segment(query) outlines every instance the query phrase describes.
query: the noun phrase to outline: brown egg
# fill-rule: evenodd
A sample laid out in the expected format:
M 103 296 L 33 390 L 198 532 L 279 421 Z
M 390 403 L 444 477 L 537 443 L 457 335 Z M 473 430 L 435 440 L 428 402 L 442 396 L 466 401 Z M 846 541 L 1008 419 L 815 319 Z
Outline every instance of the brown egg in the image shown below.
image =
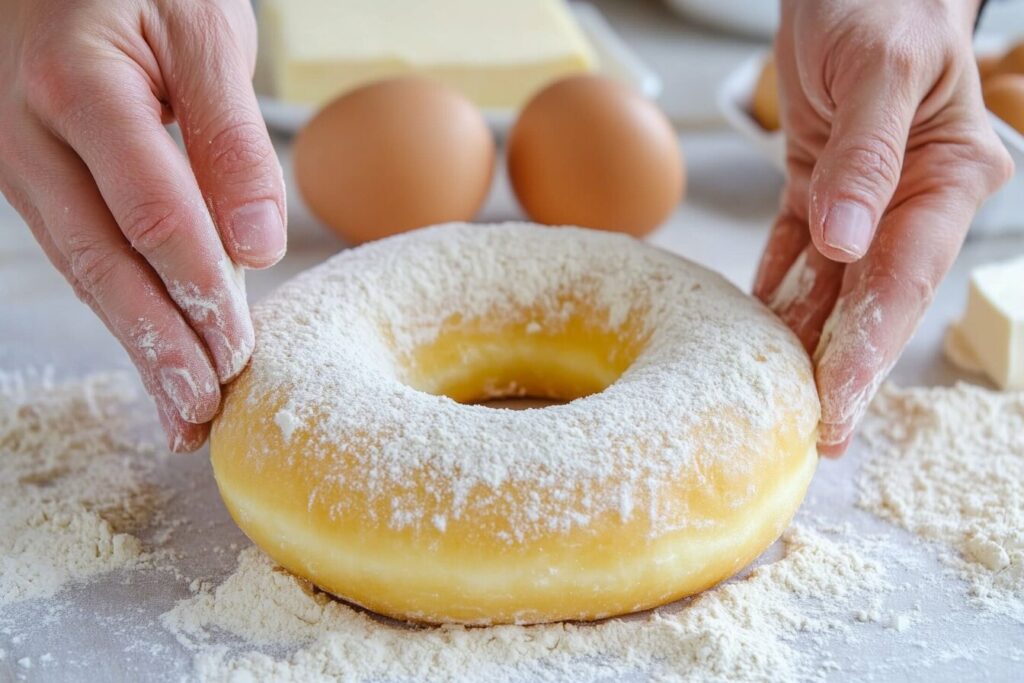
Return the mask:
M 1004 74 L 991 77 L 986 81 L 983 91 L 984 100 L 988 109 L 997 116 L 1018 131 L 1024 134 L 1024 75 L 1018 74 Z
M 769 56 L 765 61 L 754 90 L 751 102 L 751 112 L 755 119 L 765 130 L 772 131 L 778 130 L 780 126 L 777 70 L 774 58 Z
M 663 113 L 650 101 L 618 81 L 596 76 L 575 76 L 553 83 L 531 99 L 522 111 L 508 138 L 508 170 L 514 190 L 526 213 L 537 222 L 554 225 L 574 225 L 629 233 L 640 237 L 662 223 L 683 197 L 685 172 L 677 135 Z
M 976 58 L 979 74 L 982 80 L 986 79 L 995 74 L 1003 55 L 995 54 L 989 54 L 987 55 L 980 55 Z
M 1024 74 L 1024 41 L 1016 44 L 1003 55 L 989 75 L 994 76 L 1004 74 Z
M 294 164 L 299 190 L 313 214 L 353 245 L 435 223 L 472 219 L 487 196 L 494 167 L 495 150 L 493 136 L 479 111 L 466 98 L 439 83 L 421 78 L 400 78 L 370 84 L 345 94 L 323 107 L 296 137 L 294 152 Z

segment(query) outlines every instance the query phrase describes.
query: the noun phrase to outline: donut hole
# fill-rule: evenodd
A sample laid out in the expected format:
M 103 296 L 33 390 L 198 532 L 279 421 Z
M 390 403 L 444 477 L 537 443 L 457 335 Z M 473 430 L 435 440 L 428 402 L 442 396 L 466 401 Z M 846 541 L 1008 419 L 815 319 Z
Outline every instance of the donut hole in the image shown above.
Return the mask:
M 474 405 L 480 405 L 488 408 L 514 410 L 524 410 L 550 407 L 556 405 L 564 405 L 567 401 L 526 396 L 524 397 L 516 397 L 496 398 L 478 402 Z
M 562 404 L 603 391 L 620 377 L 636 359 L 645 344 L 646 336 L 633 316 L 615 329 L 601 324 L 608 316 L 577 314 L 553 324 L 540 324 L 534 316 L 497 326 L 491 321 L 449 321 L 433 341 L 416 349 L 401 362 L 405 382 L 414 388 L 434 395 L 446 396 L 458 402 L 498 408 L 544 407 Z M 530 399 L 534 404 L 514 405 L 507 403 L 507 399 Z

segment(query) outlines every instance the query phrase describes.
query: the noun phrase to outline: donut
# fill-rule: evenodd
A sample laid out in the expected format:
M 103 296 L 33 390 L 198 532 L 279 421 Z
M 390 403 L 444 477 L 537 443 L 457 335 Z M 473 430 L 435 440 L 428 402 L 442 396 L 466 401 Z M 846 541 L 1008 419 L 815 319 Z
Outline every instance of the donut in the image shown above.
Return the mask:
M 696 593 L 738 572 L 780 536 L 800 504 L 817 464 L 816 439 L 819 405 L 809 358 L 794 335 L 766 308 L 711 271 L 623 234 L 516 223 L 497 225 L 447 224 L 396 236 L 341 253 L 291 280 L 253 309 L 257 343 L 249 366 L 228 389 L 211 434 L 212 469 L 225 505 L 241 529 L 280 565 L 344 600 L 394 618 L 413 622 L 483 624 L 592 620 L 646 609 Z M 519 411 L 480 404 L 501 397 L 541 397 L 561 403 Z

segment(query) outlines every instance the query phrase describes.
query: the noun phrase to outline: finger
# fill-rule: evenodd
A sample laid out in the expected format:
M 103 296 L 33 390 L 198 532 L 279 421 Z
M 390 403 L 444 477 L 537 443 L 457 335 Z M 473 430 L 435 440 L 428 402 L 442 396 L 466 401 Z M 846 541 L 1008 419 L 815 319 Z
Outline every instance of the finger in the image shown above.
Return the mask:
M 91 308 L 109 330 L 120 338 L 103 308 L 73 274 L 71 265 L 46 228 L 43 218 L 25 187 L 5 182 L 2 187 L 4 195 L 23 217 L 45 254 L 58 271 L 64 275 L 78 297 Z M 159 373 L 151 371 L 145 364 L 140 354 L 134 349 L 126 347 L 139 372 L 149 394 L 154 397 L 160 418 L 171 449 L 175 451 L 194 450 L 203 444 L 208 434 L 208 426 L 196 425 L 184 421 L 154 377 Z M 19 166 L 16 173 L 4 173 L 4 179 L 42 175 L 38 159 L 47 158 L 47 152 L 60 151 L 60 142 L 49 140 L 45 131 L 29 124 L 19 127 L 17 138 L 23 143 L 8 151 L 5 161 L 14 162 Z M 58 182 L 63 177 L 58 157 L 55 167 Z M 44 187 L 44 181 L 38 180 L 30 185 L 37 188 Z M 52 200 L 57 196 L 52 192 L 44 192 L 43 196 Z M 53 168 L 44 175 L 50 176 Z M 13 170 L 5 166 L 5 171 Z
M 93 188 L 91 197 L 86 177 L 77 185 L 66 186 L 56 196 L 77 207 L 78 217 L 59 216 L 50 208 L 43 207 L 41 214 L 55 243 L 61 248 L 76 288 L 83 290 L 101 311 L 108 326 L 126 349 L 152 394 L 172 407 L 181 420 L 194 423 L 208 422 L 216 413 L 220 399 L 218 379 L 201 343 L 164 290 L 158 278 L 124 240 L 110 216 L 105 211 L 97 192 Z
M 165 433 L 168 437 L 168 447 L 174 452 L 192 452 L 200 448 L 208 438 L 210 429 L 209 423 L 195 424 L 183 420 L 178 413 L 171 409 L 164 403 L 158 403 L 158 414 Z
M 809 114 L 809 107 L 794 106 L 806 98 L 798 73 L 798 67 L 792 43 L 792 29 L 780 30 L 775 45 L 775 58 L 778 65 L 780 118 L 786 131 L 786 184 L 782 194 L 779 214 L 772 228 L 759 265 L 753 288 L 754 295 L 766 302 L 770 300 L 798 256 L 810 241 L 808 226 L 809 184 L 818 150 L 827 132 L 821 122 Z
M 888 73 L 878 73 L 876 77 L 864 78 L 852 88 L 847 96 L 836 102 L 829 138 L 817 160 L 810 182 L 809 228 L 812 240 L 822 254 L 836 261 L 851 262 L 861 258 L 868 250 L 880 219 L 893 196 L 901 175 L 909 130 L 920 100 L 915 92 L 907 92 L 902 81 Z
M 753 286 L 753 295 L 768 304 L 796 259 L 810 242 L 810 238 L 805 221 L 800 220 L 795 214 L 788 210 L 784 210 L 777 218 L 772 228 L 762 254 Z
M 815 355 L 817 380 L 822 408 L 818 448 L 824 455 L 840 455 L 847 446 L 855 428 L 881 383 L 888 374 L 915 330 L 938 285 L 955 258 L 976 206 L 955 189 L 945 189 L 903 202 L 883 219 L 878 237 L 862 260 L 847 267 L 842 288 L 834 310 L 827 320 Z
M 765 246 L 755 279 L 753 290 L 755 296 L 767 303 L 780 284 L 798 256 L 810 242 L 807 220 L 808 193 L 809 179 L 813 165 L 813 158 L 806 148 L 791 136 L 786 140 L 787 156 L 787 180 L 781 197 L 780 210 Z
M 252 268 L 263 268 L 274 264 L 283 256 L 286 246 L 285 190 L 281 170 L 253 92 L 249 50 L 243 42 L 238 19 L 231 23 L 218 5 L 207 3 L 172 3 L 166 21 L 165 40 L 155 40 L 159 60 L 175 77 L 166 79 L 165 85 L 171 106 L 181 125 L 184 141 L 195 176 L 229 254 L 235 263 Z
M 141 365 L 139 354 L 130 352 L 130 356 L 138 369 L 148 392 L 154 399 L 160 421 L 167 439 L 168 446 L 172 451 L 179 452 L 193 451 L 202 446 L 208 436 L 209 428 L 207 424 L 193 424 L 185 421 L 160 387 L 155 385 L 152 379 L 157 373 L 146 371 Z M 38 213 L 33 207 L 29 210 L 19 209 L 47 257 L 59 272 L 64 275 L 80 300 L 88 305 L 110 331 L 117 334 L 100 305 L 72 274 L 71 266 L 44 226 Z
M 203 340 L 214 362 L 220 382 L 228 381 L 240 372 L 252 351 L 254 335 L 239 275 L 226 255 L 190 169 L 160 121 L 160 105 L 135 65 L 113 59 L 101 69 L 77 74 L 72 66 L 57 64 L 58 75 L 36 100 L 50 125 L 85 162 L 105 202 L 129 244 L 152 266 L 170 297 Z M 67 93 L 56 86 L 64 84 Z
M 824 323 L 832 311 L 839 293 L 845 265 L 823 257 L 813 244 L 808 243 L 799 254 L 768 301 L 769 306 L 797 336 L 808 352 L 812 353 L 818 343 Z
M 130 354 L 144 382 L 163 410 L 174 413 L 182 420 L 200 424 L 213 418 L 220 401 L 218 379 L 200 342 L 147 264 L 133 251 L 119 231 L 81 160 L 67 147 L 40 128 L 30 132 L 33 155 L 23 160 L 23 171 L 31 181 L 29 198 L 35 210 L 34 232 L 43 236 L 41 243 L 84 301 L 92 306 Z
M 109 330 L 113 329 L 102 308 L 85 288 L 81 286 L 71 273 L 71 267 L 60 248 L 56 245 L 43 223 L 41 216 L 23 193 L 5 186 L 3 193 L 23 217 L 47 257 L 59 272 L 63 274 L 79 298 L 90 307 Z M 146 380 L 153 373 L 141 372 L 139 377 L 143 377 L 146 388 L 155 401 L 159 418 L 168 440 L 169 449 L 177 452 L 194 450 L 200 447 L 209 433 L 205 425 L 195 425 L 184 421 L 170 403 L 163 391 Z

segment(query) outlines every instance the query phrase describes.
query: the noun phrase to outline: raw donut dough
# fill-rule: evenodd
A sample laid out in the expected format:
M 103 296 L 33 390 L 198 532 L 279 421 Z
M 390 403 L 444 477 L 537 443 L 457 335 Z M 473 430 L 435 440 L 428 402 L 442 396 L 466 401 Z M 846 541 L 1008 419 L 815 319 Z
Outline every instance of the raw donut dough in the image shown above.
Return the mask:
M 522 224 L 484 225 L 450 224 L 394 237 L 344 252 L 291 281 L 253 310 L 258 340 L 249 368 L 227 390 L 223 411 L 212 427 L 213 470 L 225 503 L 240 527 L 278 563 L 340 597 L 387 615 L 414 621 L 482 624 L 600 618 L 649 608 L 705 589 L 742 569 L 779 536 L 797 510 L 815 468 L 819 405 L 809 359 L 792 333 L 763 306 L 705 268 L 620 234 Z M 471 404 L 475 401 L 518 395 L 567 400 L 567 404 L 519 411 Z

